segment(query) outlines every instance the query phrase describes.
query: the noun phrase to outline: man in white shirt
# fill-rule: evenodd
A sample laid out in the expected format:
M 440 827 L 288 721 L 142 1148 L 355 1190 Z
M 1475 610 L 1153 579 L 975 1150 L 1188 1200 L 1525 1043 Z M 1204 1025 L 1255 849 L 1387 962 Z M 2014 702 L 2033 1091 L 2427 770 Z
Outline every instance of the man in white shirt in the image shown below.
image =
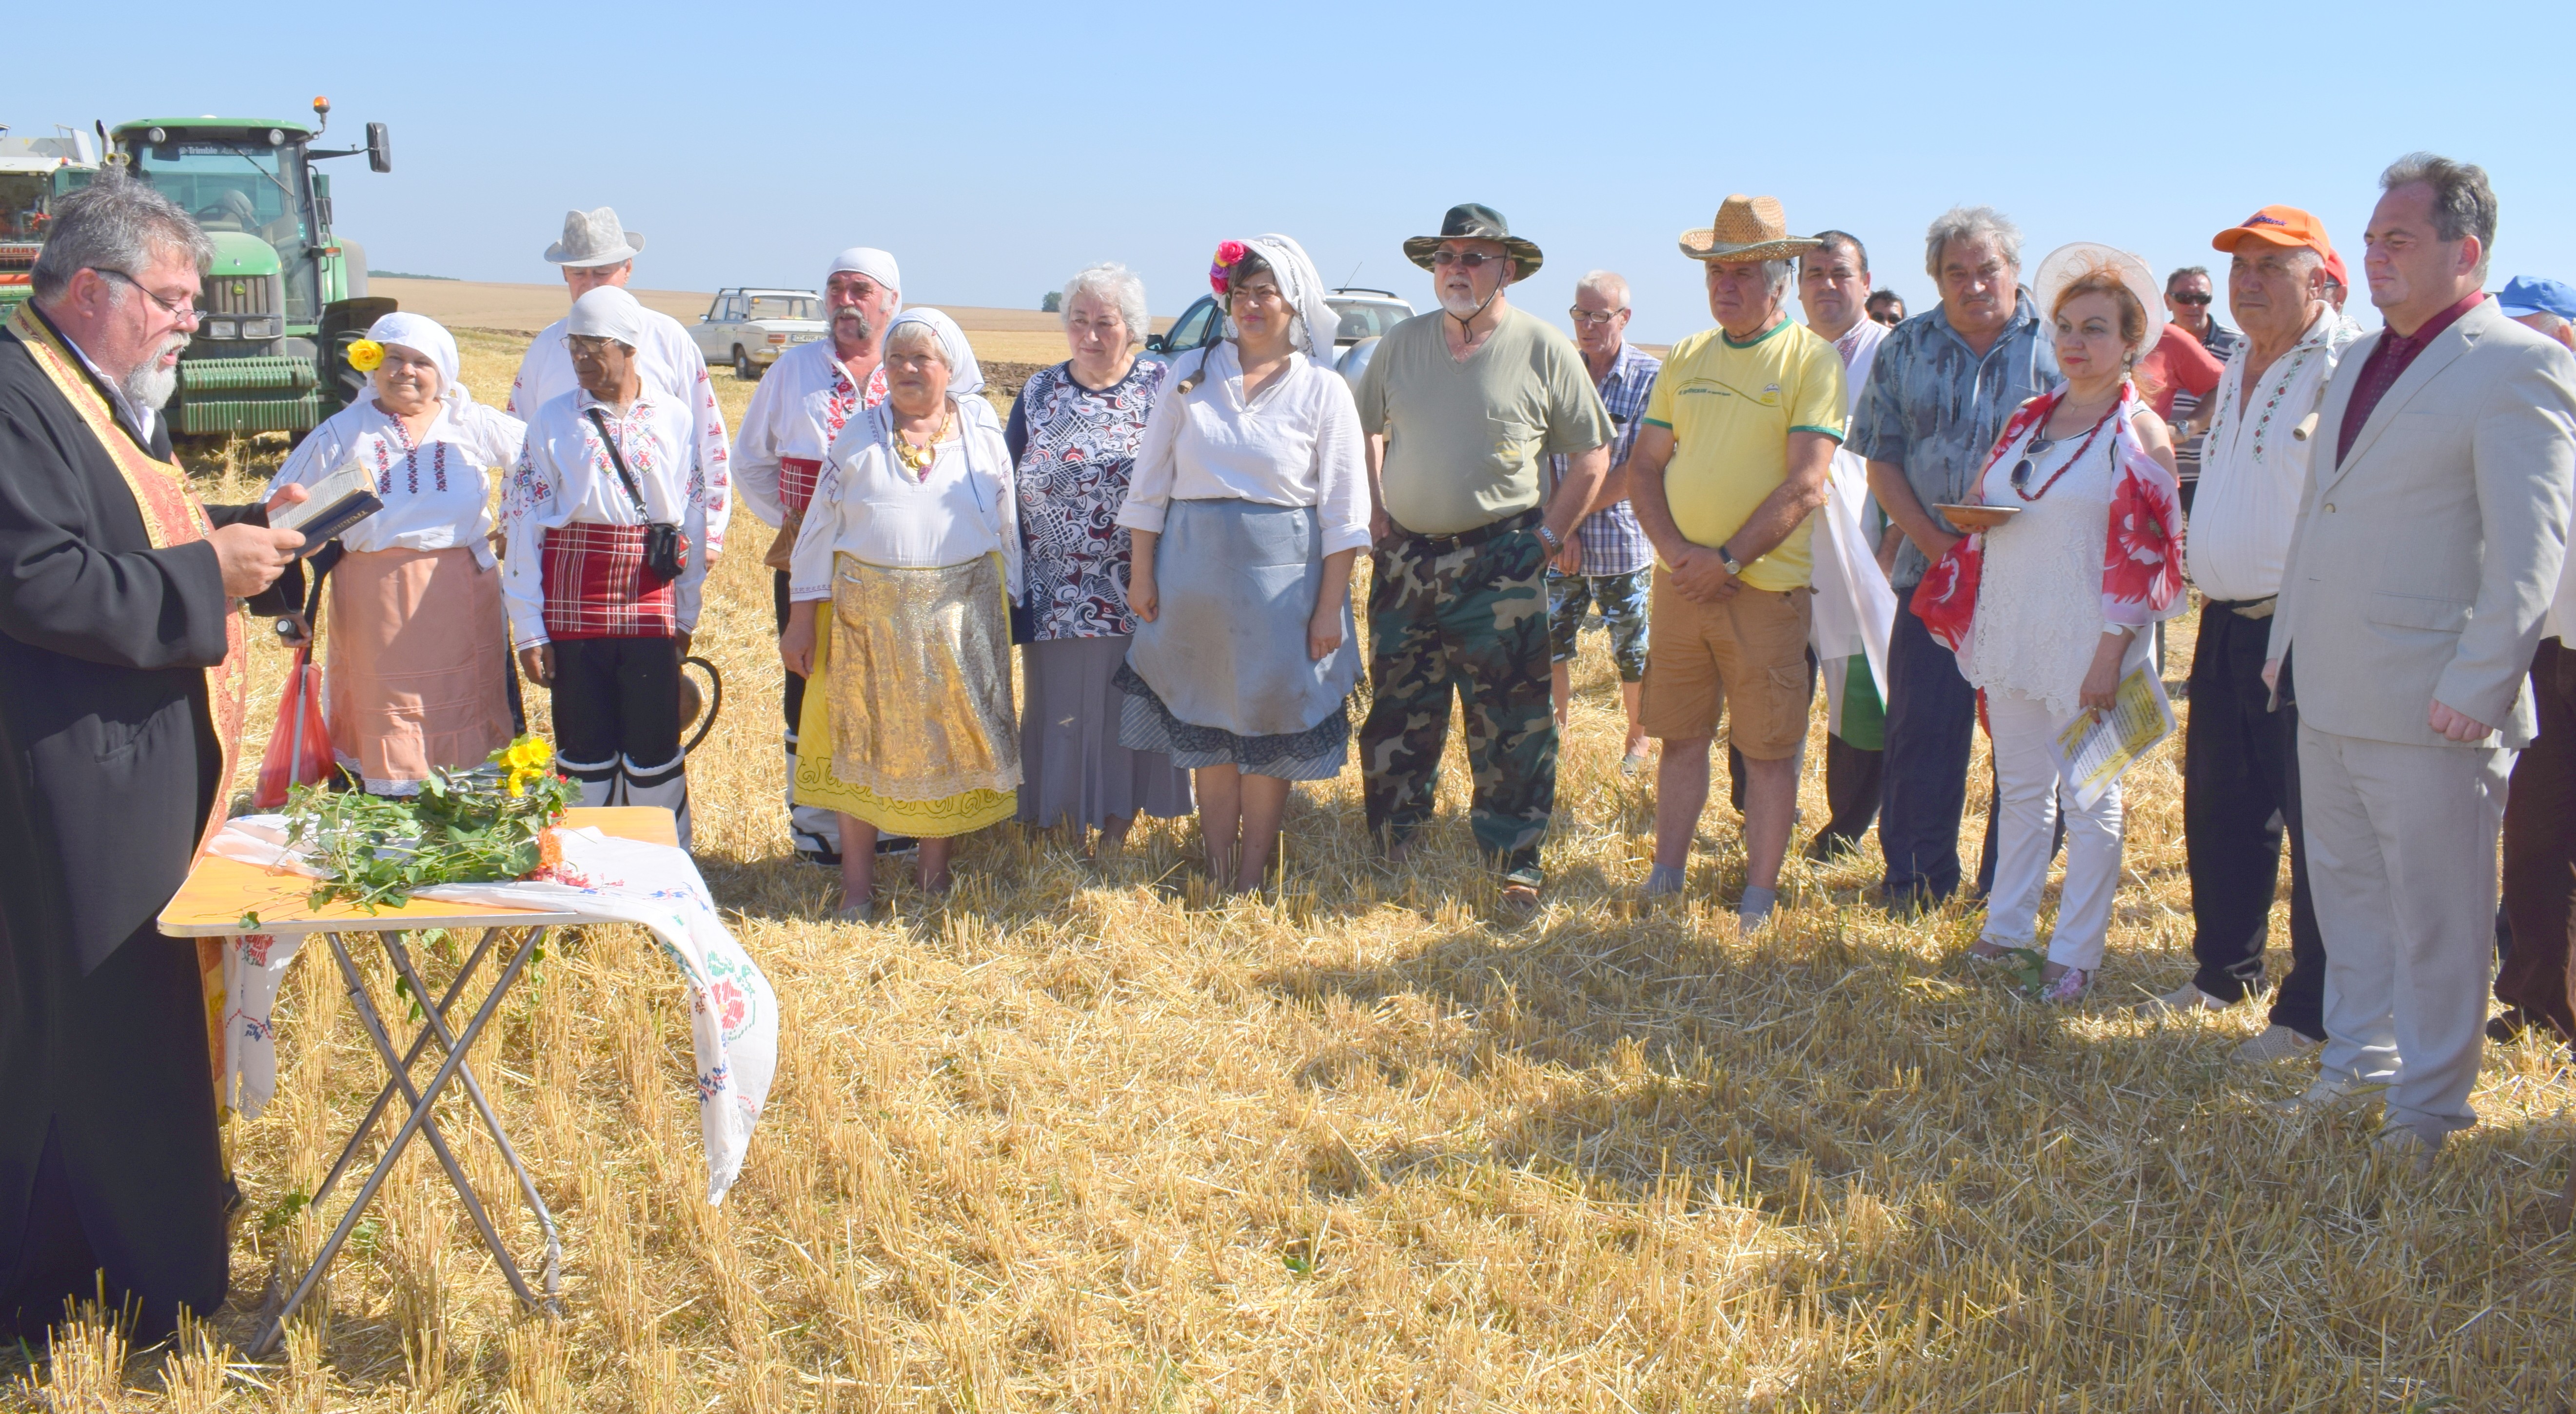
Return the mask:
M 779 532 L 763 559 L 774 571 L 777 626 L 784 632 L 789 612 L 789 565 L 806 509 L 831 444 L 854 413 L 881 403 L 887 393 L 881 346 L 888 325 L 901 309 L 901 278 L 895 258 L 881 250 L 857 246 L 840 252 L 827 271 L 823 296 L 831 337 L 792 347 L 762 377 L 735 437 L 731 467 L 745 509 Z M 791 841 L 801 859 L 838 868 L 840 844 L 837 813 L 827 808 L 792 804 L 806 678 L 789 670 L 784 691 L 786 775 Z M 909 847 L 909 839 L 881 834 L 879 853 Z
M 581 786 L 583 805 L 658 805 L 675 811 L 681 846 L 690 845 L 690 816 L 680 737 L 680 666 L 698 618 L 703 582 L 720 551 L 731 498 L 720 465 L 711 476 L 696 454 L 686 408 L 641 375 L 644 310 L 623 290 L 605 286 L 579 298 L 567 323 L 568 357 L 581 375 L 581 386 L 544 404 L 529 425 L 525 449 L 504 493 L 504 593 L 521 667 L 534 684 L 550 689 L 559 768 Z M 677 556 L 659 545 L 678 532 Z
M 2236 1049 L 2236 1060 L 2255 1064 L 2312 1052 L 2323 1040 L 2324 953 L 2310 891 L 2299 817 L 2295 705 L 2286 683 L 2277 706 L 2260 673 L 2301 495 L 2317 442 L 2316 415 L 2332 373 L 2360 331 L 2334 309 L 2324 290 L 2331 245 L 2320 221 L 2296 207 L 2269 206 L 2214 238 L 2213 247 L 2231 254 L 2228 297 L 2243 334 L 2207 404 L 2212 413 L 2187 545 L 2188 572 L 2205 597 L 2189 679 L 2190 710 L 2185 727 L 2185 838 L 2194 917 L 2195 976 L 2145 1009 L 2223 1009 L 2245 999 L 2262 981 L 2269 919 L 2285 835 L 2291 866 L 2290 971 L 2275 992 L 2267 1031 Z
M 1830 819 L 1811 841 L 1807 857 L 1821 862 L 1856 847 L 1875 821 L 1883 792 L 1884 704 L 1866 652 L 1824 657 L 1820 649 L 1819 668 L 1826 684 L 1829 707 L 1826 779 Z M 1830 229 L 1819 234 L 1820 247 L 1800 259 L 1798 294 L 1809 328 L 1833 345 L 1846 370 L 1847 412 L 1856 414 L 1879 347 L 1892 327 L 1867 316 L 1871 279 L 1865 247 L 1850 233 Z M 1837 449 L 1829 515 L 1852 514 L 1869 537 L 1886 541 L 1886 555 L 1892 558 L 1897 530 L 1884 522 L 1867 490 L 1866 465 L 1854 454 Z M 1858 580 L 1874 573 L 1892 608 L 1884 564 L 1875 558 L 1866 564 L 1838 564 L 1841 572 Z M 1883 637 L 1889 625 L 1876 624 L 1873 630 Z
M 644 383 L 665 393 L 668 401 L 686 411 L 691 420 L 693 447 L 710 475 L 721 473 L 729 458 L 727 432 L 702 353 L 677 319 L 639 307 L 643 325 L 637 350 Z M 632 273 L 632 260 L 646 244 L 642 234 L 625 230 L 611 207 L 567 213 L 562 237 L 545 251 L 545 259 L 560 266 L 573 300 L 605 285 L 624 289 Z M 574 392 L 581 385 L 566 350 L 567 321 L 556 321 L 534 338 L 515 377 L 505 411 L 524 420 L 533 420 L 538 410 L 555 398 Z

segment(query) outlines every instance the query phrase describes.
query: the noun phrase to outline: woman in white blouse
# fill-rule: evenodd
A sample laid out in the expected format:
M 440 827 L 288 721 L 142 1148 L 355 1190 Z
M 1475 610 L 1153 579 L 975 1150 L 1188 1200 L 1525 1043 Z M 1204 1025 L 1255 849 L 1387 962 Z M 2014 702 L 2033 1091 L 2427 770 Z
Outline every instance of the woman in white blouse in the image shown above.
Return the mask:
M 459 378 L 457 346 L 445 328 L 420 314 L 395 313 L 379 319 L 367 332 L 383 357 L 371 374 L 372 392 L 324 422 L 291 453 L 268 489 L 316 484 L 355 460 L 384 507 L 350 528 L 315 560 L 329 588 L 326 713 L 337 763 L 373 794 L 415 794 L 433 768 L 475 767 L 512 738 L 510 644 L 495 553 L 488 473 L 518 462 L 526 431 L 519 419 L 474 402 Z
M 1276 845 L 1292 782 L 1337 776 L 1347 758 L 1350 727 L 1345 701 L 1361 669 L 1348 593 L 1354 562 L 1371 537 L 1361 432 L 1353 395 L 1328 363 L 1336 321 L 1312 265 L 1293 239 L 1271 235 L 1221 245 L 1210 277 L 1229 313 L 1234 337 L 1183 359 L 1144 429 L 1131 484 L 1117 521 L 1133 534 L 1129 603 L 1140 623 L 1117 683 L 1129 694 L 1120 740 L 1193 769 L 1209 871 L 1221 888 L 1258 889 Z
M 2104 246 L 2081 242 L 2050 254 L 2034 281 L 2066 382 L 2028 402 L 2006 425 L 1977 483 L 1976 502 L 2013 511 L 2011 517 L 1953 547 L 1918 589 L 1913 607 L 1935 637 L 1954 649 L 1963 676 L 1980 691 L 1992 739 L 1997 778 L 1998 861 L 1983 932 L 1971 955 L 1991 961 L 2036 948 L 2036 929 L 2061 801 L 2066 814 L 2067 862 L 2060 904 L 2038 980 L 2044 1001 L 2070 1003 L 2087 995 L 2101 963 L 2123 851 L 2123 801 L 2116 778 L 2089 795 L 2060 766 L 2053 741 L 2066 728 L 2115 708 L 2123 677 L 2153 663 L 2144 630 L 2180 608 L 2179 514 L 2170 434 L 2131 381 L 2131 370 L 2163 330 L 2160 290 L 2142 259 Z
M 920 838 L 919 883 L 930 894 L 949 888 L 952 839 L 1012 817 L 1021 773 L 1010 675 L 1008 605 L 1019 594 L 1021 549 L 1009 455 L 999 417 L 978 393 L 984 379 L 961 330 L 942 311 L 916 308 L 894 319 L 884 339 L 887 400 L 845 423 L 826 460 L 791 557 L 790 618 L 779 643 L 786 668 L 808 677 L 795 786 L 795 801 L 840 812 L 846 920 L 872 917 L 876 838 L 881 830 Z M 817 626 L 828 603 L 829 631 Z

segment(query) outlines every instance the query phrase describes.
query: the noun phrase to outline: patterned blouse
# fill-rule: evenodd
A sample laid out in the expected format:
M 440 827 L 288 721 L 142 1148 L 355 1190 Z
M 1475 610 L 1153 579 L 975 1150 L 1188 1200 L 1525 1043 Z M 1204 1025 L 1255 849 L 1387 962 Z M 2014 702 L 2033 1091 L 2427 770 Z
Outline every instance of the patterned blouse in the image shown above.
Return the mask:
M 1024 602 L 1035 640 L 1133 634 L 1138 626 L 1124 599 L 1131 537 L 1114 519 L 1125 499 L 1142 430 L 1170 372 L 1167 364 L 1140 358 L 1126 376 L 1106 390 L 1088 390 L 1072 379 L 1069 364 L 1058 364 L 1031 376 L 1013 408 L 1005 436 L 1016 461 L 1020 527 L 1024 545 Z

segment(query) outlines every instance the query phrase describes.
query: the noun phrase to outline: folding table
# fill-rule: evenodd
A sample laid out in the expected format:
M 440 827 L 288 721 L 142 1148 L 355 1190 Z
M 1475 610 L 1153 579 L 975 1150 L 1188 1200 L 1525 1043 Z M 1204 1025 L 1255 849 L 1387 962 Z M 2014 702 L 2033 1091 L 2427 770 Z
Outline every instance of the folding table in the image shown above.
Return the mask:
M 286 1321 L 312 1292 L 415 1133 L 425 1139 L 517 1295 L 532 1307 L 558 1311 L 560 1244 L 554 1220 L 466 1060 L 470 1050 L 553 926 L 583 921 L 577 914 L 420 899 L 374 912 L 340 901 L 315 909 L 307 901 L 313 879 L 207 854 L 200 857 L 182 888 L 160 915 L 159 927 L 171 937 L 226 937 L 248 933 L 288 936 L 323 934 L 356 1011 L 389 1077 L 308 1203 L 318 1212 L 398 1093 L 407 1107 L 405 1116 L 323 1246 L 250 1349 L 254 1359 L 278 1343 Z M 540 1296 L 503 1242 L 431 1113 L 447 1086 L 459 1081 L 512 1171 L 546 1242 Z M 351 933 L 373 936 L 422 1013 L 423 1025 L 399 1053 L 346 940 Z M 482 930 L 481 940 L 433 1005 L 403 935 L 432 929 Z M 670 810 L 646 807 L 570 809 L 562 825 L 653 843 L 677 845 L 675 822 Z M 448 1014 L 492 950 L 514 929 L 526 930 L 461 1033 L 450 1028 Z M 412 1081 L 413 1065 L 433 1042 L 444 1057 L 424 1089 Z

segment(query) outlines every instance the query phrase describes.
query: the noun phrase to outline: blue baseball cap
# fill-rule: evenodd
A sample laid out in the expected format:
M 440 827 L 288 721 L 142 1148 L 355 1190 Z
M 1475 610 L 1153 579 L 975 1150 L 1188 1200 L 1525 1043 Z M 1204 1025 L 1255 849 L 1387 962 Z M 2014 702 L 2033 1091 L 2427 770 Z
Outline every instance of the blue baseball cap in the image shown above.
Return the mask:
M 2528 277 L 2514 277 L 2497 295 L 2500 311 L 2510 318 L 2543 312 L 2576 322 L 2576 287 L 2563 281 Z

